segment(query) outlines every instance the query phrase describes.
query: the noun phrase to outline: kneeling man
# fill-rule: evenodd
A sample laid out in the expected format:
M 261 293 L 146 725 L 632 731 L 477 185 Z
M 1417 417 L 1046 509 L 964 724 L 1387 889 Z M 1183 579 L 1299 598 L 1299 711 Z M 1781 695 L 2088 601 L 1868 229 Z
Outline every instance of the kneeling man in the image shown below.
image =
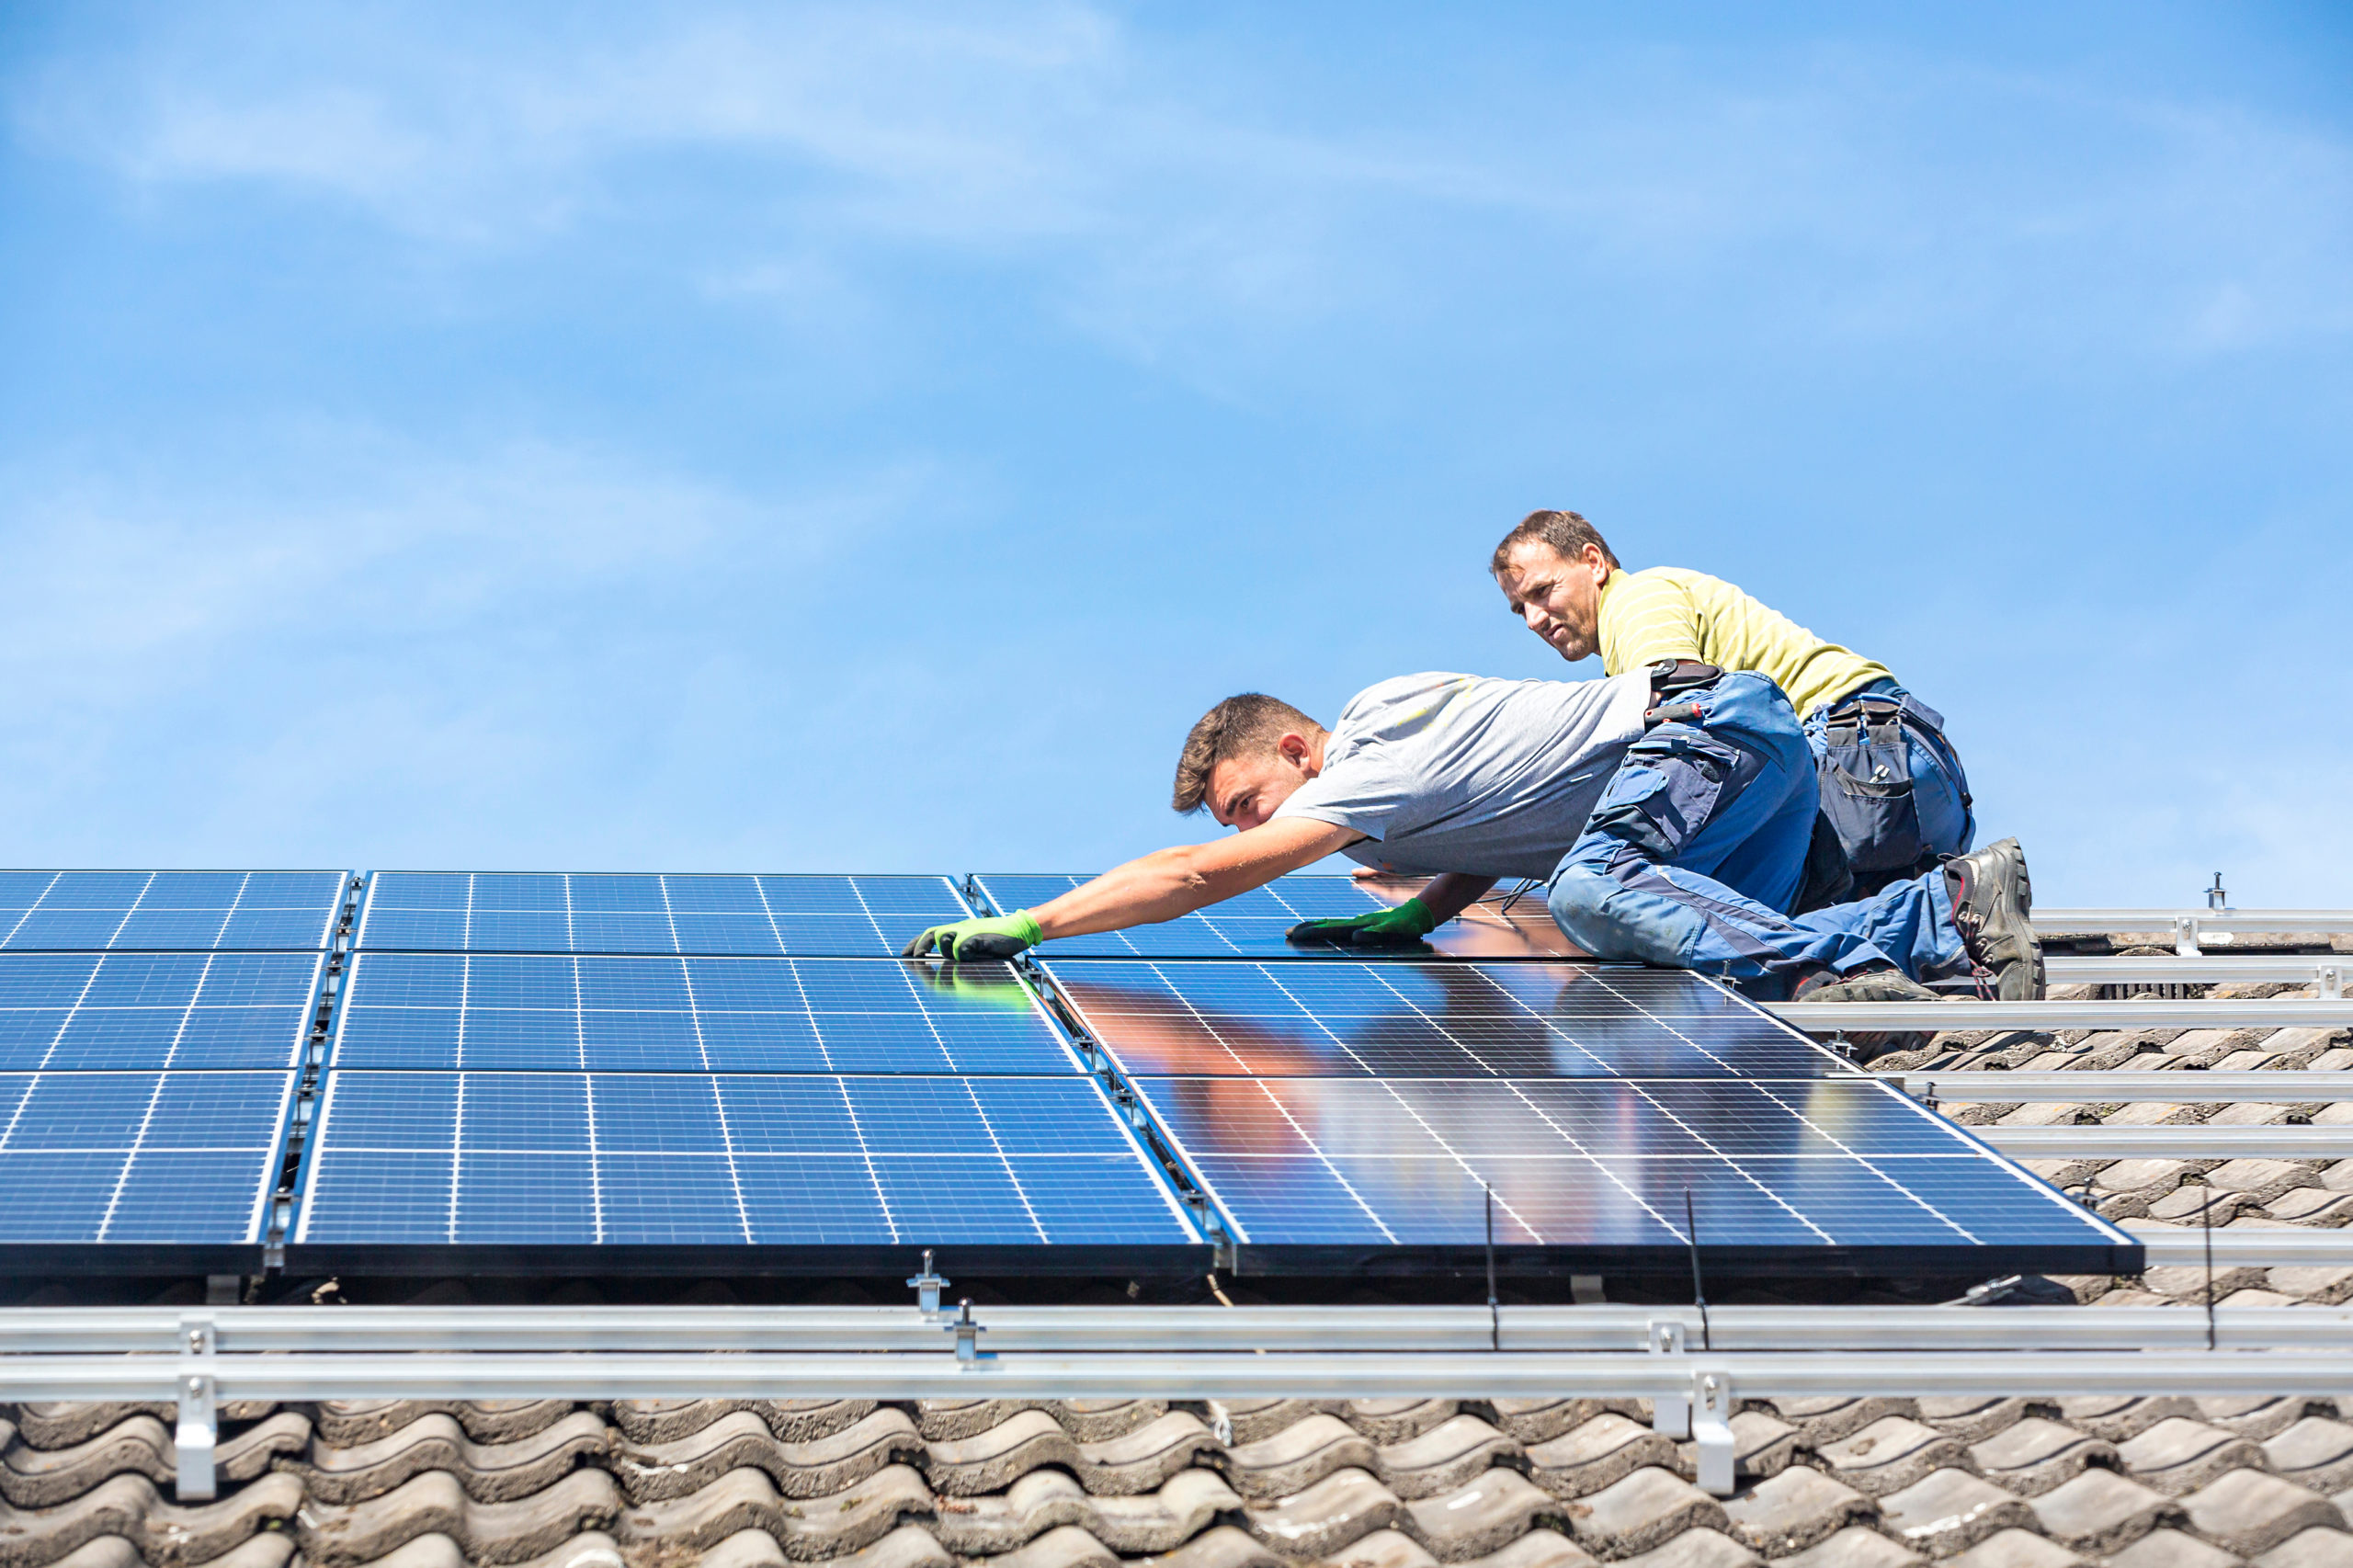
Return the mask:
M 1762 999 L 1921 998 L 1920 978 L 1971 971 L 1984 994 L 2020 1000 L 2041 994 L 2041 957 L 2028 917 L 2027 868 L 2015 840 L 2006 840 L 1856 902 L 1790 916 L 1816 810 L 1815 771 L 1806 738 L 1787 699 L 1768 678 L 1672 662 L 1598 681 L 1552 682 L 1425 673 L 1384 681 L 1355 696 L 1332 730 L 1273 698 L 1249 693 L 1222 701 L 1194 726 L 1178 762 L 1173 804 L 1181 813 L 1207 807 L 1233 837 L 1156 851 L 1034 909 L 931 928 L 907 946 L 907 957 L 1002 958 L 1053 938 L 1165 921 L 1244 892 L 1335 853 L 1435 879 L 1399 908 L 1347 921 L 1313 922 L 1295 935 L 1361 945 L 1415 943 L 1505 877 L 1543 880 L 1552 915 L 1574 944 L 1598 958 L 1697 969 L 1744 981 Z

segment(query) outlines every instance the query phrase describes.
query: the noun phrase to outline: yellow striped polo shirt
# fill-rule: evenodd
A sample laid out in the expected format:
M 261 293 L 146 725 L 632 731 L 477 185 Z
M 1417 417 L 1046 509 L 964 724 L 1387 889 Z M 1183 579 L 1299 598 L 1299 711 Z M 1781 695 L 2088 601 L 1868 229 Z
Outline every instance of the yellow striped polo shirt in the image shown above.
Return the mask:
M 1686 568 L 1654 567 L 1637 572 L 1614 571 L 1601 589 L 1598 611 L 1599 649 L 1607 675 L 1615 676 L 1665 659 L 1697 660 L 1723 669 L 1762 673 L 1781 687 L 1801 717 L 1891 673 L 1886 666 L 1818 637 L 1728 582 Z

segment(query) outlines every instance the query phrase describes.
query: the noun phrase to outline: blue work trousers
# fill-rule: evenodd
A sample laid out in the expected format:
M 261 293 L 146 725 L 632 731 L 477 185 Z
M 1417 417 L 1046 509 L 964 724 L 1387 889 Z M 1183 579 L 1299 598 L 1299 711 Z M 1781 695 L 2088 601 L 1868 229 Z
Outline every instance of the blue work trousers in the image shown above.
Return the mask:
M 1697 721 L 1658 723 L 1631 747 L 1576 843 L 1560 863 L 1548 886 L 1548 906 L 1560 927 L 1578 947 L 1598 958 L 1699 970 L 1758 983 L 1745 988 L 1770 998 L 1813 965 L 1840 972 L 1889 963 L 1917 979 L 1956 968 L 1964 959 L 1942 869 L 1889 886 L 1870 899 L 1791 915 L 1817 807 L 1817 775 L 1806 736 L 1784 694 L 1760 675 L 1733 673 L 1667 703 L 1698 707 Z

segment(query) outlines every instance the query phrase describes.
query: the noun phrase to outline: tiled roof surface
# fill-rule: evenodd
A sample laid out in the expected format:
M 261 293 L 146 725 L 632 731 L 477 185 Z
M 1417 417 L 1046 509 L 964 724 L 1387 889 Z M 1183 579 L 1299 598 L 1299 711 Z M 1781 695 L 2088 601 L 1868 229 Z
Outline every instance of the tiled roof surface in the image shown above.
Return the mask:
M 0 1568 L 190 1566 L 447 1568 L 465 1563 L 627 1568 L 831 1562 L 851 1568 L 1097 1568 L 1126 1560 L 1198 1568 L 1318 1562 L 1360 1568 L 1569 1568 L 1594 1561 L 1663 1568 L 1893 1568 L 1932 1561 L 1969 1568 L 2056 1568 L 2089 1561 L 2138 1568 L 2353 1568 L 2353 1365 L 2343 1385 L 2289 1399 L 2125 1398 L 1746 1401 L 1734 1419 L 1742 1487 L 1727 1500 L 1695 1486 L 1694 1449 L 1653 1432 L 1643 1401 L 872 1402 L 348 1403 L 225 1407 L 219 1502 L 174 1503 L 171 1411 L 123 1405 L 0 1405 Z M 1946 1035 L 1873 1066 L 1987 1072 L 1985 1097 L 1944 1108 L 1963 1122 L 2353 1122 L 2353 1107 L 2296 1102 L 2222 1106 L 2198 1100 L 2199 1069 L 2340 1071 L 2353 1064 L 2345 1031 L 2215 1029 Z M 2353 1160 L 2040 1161 L 2042 1172 L 2133 1225 L 2192 1223 L 2211 1194 L 2216 1224 L 2339 1226 L 2353 1219 Z M 2215 1282 L 2228 1305 L 2353 1299 L 2353 1269 L 2234 1269 Z M 2145 1303 L 2205 1299 L 2200 1271 L 2159 1268 L 2142 1280 L 2066 1279 L 2078 1301 Z M 2080 1104 L 2004 1103 L 1995 1076 L 2003 1067 L 2085 1072 Z M 2178 1104 L 2102 1102 L 2100 1070 L 2182 1071 Z

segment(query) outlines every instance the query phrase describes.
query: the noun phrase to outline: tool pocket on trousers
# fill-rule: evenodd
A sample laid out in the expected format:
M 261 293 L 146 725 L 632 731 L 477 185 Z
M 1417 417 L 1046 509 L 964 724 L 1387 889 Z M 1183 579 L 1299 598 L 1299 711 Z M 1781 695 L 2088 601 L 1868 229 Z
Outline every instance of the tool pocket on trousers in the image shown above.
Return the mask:
M 1631 748 L 1616 784 L 1592 815 L 1587 828 L 1627 842 L 1650 862 L 1671 862 L 1727 801 L 1727 781 L 1735 796 L 1746 780 L 1738 750 L 1682 725 L 1662 726 Z
M 1856 721 L 1832 722 L 1818 769 L 1821 787 L 1820 812 L 1835 829 L 1859 881 L 1871 874 L 1909 869 L 1928 855 L 1914 792 L 1909 747 L 1913 739 L 1892 710 L 1879 722 L 1868 708 Z

